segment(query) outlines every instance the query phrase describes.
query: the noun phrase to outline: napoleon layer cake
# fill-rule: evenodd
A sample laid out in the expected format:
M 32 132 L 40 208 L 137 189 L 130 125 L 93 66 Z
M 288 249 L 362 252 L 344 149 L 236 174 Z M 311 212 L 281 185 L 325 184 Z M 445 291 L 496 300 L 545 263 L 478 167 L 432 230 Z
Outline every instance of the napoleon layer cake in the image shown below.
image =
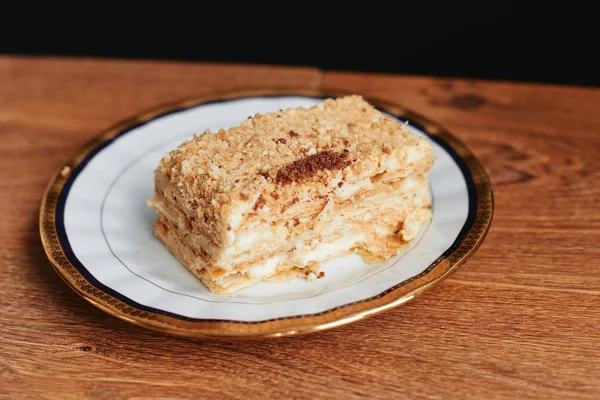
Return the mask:
M 158 211 L 154 232 L 170 251 L 214 293 L 229 293 L 263 280 L 286 279 L 298 276 L 311 279 L 323 277 L 319 263 L 337 256 L 359 253 L 367 263 L 377 262 L 395 255 L 414 238 L 431 216 L 431 202 L 427 174 L 434 162 L 432 148 L 427 140 L 415 135 L 399 122 L 382 114 L 360 96 L 352 95 L 334 99 L 328 99 L 310 108 L 297 108 L 251 117 L 237 127 L 203 134 L 183 143 L 164 157 L 155 172 L 155 194 L 148 204 Z

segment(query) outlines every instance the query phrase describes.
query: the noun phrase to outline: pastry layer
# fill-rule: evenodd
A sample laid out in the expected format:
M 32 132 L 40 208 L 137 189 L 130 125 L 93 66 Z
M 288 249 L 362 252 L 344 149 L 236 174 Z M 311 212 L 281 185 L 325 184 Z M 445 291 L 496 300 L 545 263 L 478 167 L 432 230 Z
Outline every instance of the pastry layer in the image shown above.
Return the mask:
M 362 202 L 353 203 L 349 202 L 337 208 L 331 203 L 316 216 L 307 217 L 305 221 L 318 222 L 309 229 L 289 230 L 287 221 L 280 221 L 278 225 L 263 225 L 264 235 L 256 235 L 254 244 L 244 249 L 223 268 L 209 263 L 202 253 L 203 247 L 197 243 L 195 234 L 180 229 L 178 225 L 161 213 L 157 221 L 155 232 L 177 257 L 204 282 L 211 281 L 210 287 L 213 292 L 218 285 L 219 293 L 227 292 L 271 277 L 285 271 L 292 269 L 302 273 L 303 269 L 310 268 L 302 274 L 309 276 L 319 271 L 319 263 L 341 255 L 357 252 L 368 262 L 380 261 L 392 256 L 409 243 L 418 233 L 420 227 L 427 223 L 431 215 L 431 200 L 426 179 L 420 176 L 412 178 L 411 191 L 366 193 Z M 260 229 L 259 225 L 250 229 Z

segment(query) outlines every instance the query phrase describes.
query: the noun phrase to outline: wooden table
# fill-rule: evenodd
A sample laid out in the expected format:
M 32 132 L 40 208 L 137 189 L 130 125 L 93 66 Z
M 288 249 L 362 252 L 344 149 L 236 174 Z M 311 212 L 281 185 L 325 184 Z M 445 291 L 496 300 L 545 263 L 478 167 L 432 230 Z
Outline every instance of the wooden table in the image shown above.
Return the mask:
M 75 59 L 4 57 L 0 57 L 0 210 L 0 394 L 12 398 L 316 398 L 477 398 L 600 399 L 600 89 L 329 72 L 303 68 Z M 307 336 L 250 342 L 226 342 L 182 339 L 143 330 L 99 311 L 72 292 L 50 267 L 40 243 L 37 218 L 42 192 L 55 169 L 92 135 L 115 122 L 157 104 L 218 90 L 246 88 L 262 85 L 322 87 L 349 90 L 398 102 L 443 124 L 464 141 L 483 162 L 494 183 L 496 210 L 490 234 L 475 256 L 451 278 L 414 301 L 374 317 L 347 326 Z

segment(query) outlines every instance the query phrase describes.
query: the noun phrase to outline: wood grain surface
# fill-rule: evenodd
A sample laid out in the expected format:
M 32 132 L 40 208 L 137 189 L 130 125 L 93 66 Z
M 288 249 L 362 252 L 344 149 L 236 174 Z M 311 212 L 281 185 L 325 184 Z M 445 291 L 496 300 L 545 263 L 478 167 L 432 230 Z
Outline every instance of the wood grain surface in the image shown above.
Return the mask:
M 600 95 L 599 89 L 412 77 L 323 72 L 314 69 L 81 59 L 29 58 L 0 56 L 0 210 L 0 396 L 11 399 L 216 398 L 316 398 L 596 399 L 600 397 Z M 101 312 L 73 293 L 51 269 L 40 243 L 37 222 L 41 195 L 54 170 L 92 135 L 115 122 L 158 104 L 218 90 L 260 86 L 318 86 L 347 90 L 398 102 L 443 124 L 466 143 L 482 161 L 494 184 L 496 209 L 491 231 L 476 255 L 452 277 L 414 301 L 374 317 L 325 332 L 290 338 L 237 342 L 194 340 L 172 337 L 138 328 Z

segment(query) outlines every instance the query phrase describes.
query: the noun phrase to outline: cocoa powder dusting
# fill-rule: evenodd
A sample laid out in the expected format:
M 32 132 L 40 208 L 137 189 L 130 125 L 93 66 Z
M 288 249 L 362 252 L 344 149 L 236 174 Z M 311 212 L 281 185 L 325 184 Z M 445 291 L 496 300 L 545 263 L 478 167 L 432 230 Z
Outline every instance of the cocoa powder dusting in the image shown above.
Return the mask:
M 298 182 L 314 176 L 320 171 L 327 170 L 339 170 L 344 168 L 350 164 L 347 152 L 340 153 L 328 150 L 303 158 L 285 166 L 278 171 L 275 179 L 278 184 L 289 184 L 293 182 Z
M 260 195 L 255 204 L 253 208 L 254 211 L 256 211 L 261 208 L 265 203 L 265 201 L 262 195 Z

